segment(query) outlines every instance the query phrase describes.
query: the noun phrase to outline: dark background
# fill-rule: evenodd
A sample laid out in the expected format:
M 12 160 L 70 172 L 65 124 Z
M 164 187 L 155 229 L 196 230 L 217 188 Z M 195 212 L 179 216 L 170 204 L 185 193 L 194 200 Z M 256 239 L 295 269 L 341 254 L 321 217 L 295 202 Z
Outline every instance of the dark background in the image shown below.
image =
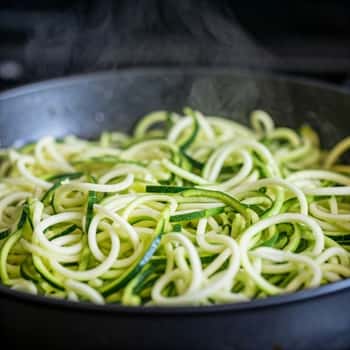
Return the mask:
M 72 1 L 14 1 L 0 0 L 0 90 L 31 82 L 79 73 L 138 66 L 194 66 L 231 66 L 238 68 L 268 70 L 315 78 L 342 85 L 349 85 L 350 75 L 350 1 L 329 0 L 281 1 L 242 0 L 238 1 L 181 0 L 173 1 L 168 0 Z

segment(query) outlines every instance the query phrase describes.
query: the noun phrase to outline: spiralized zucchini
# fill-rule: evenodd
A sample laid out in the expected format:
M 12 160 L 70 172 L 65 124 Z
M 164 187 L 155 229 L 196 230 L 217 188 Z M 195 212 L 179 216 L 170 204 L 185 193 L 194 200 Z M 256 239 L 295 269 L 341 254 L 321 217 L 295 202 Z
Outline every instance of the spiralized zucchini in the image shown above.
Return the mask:
M 250 127 L 223 117 L 205 116 L 198 111 L 185 108 L 182 115 L 166 111 L 156 111 L 140 119 L 131 133 L 103 132 L 97 140 L 88 140 L 70 135 L 58 140 L 50 135 L 20 148 L 11 147 L 0 150 L 0 275 L 2 284 L 24 292 L 77 301 L 131 305 L 202 305 L 239 302 L 321 286 L 350 276 L 350 166 L 342 163 L 341 158 L 350 147 L 349 137 L 330 150 L 322 149 L 317 132 L 306 124 L 297 130 L 275 126 L 272 118 L 265 111 L 255 110 L 250 116 Z

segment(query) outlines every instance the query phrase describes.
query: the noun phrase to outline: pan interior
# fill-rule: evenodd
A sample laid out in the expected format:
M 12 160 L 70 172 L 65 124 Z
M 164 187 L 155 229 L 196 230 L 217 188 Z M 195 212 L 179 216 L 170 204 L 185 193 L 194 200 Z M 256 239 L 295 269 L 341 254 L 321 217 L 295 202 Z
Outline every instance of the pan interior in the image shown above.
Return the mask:
M 227 70 L 135 70 L 106 73 L 42 83 L 35 86 L 29 86 L 0 95 L 0 142 L 2 146 L 16 145 L 50 135 L 58 137 L 69 134 L 74 134 L 92 139 L 105 130 L 115 130 L 128 131 L 141 116 L 153 110 L 164 109 L 180 112 L 184 106 L 189 106 L 209 115 L 219 115 L 244 123 L 248 122 L 250 113 L 254 108 L 263 109 L 269 112 L 278 125 L 298 127 L 305 123 L 311 124 L 320 134 L 323 145 L 329 147 L 342 137 L 346 136 L 349 123 L 346 117 L 350 110 L 350 97 L 345 93 L 320 85 L 297 81 L 250 72 L 239 72 Z

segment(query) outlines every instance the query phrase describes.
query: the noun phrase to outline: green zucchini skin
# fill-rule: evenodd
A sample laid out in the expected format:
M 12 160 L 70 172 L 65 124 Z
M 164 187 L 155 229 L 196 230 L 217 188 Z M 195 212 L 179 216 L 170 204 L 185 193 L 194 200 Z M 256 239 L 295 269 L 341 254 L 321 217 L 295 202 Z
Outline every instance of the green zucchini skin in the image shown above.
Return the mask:
M 54 183 L 51 188 L 49 188 L 47 192 L 44 193 L 41 199 L 42 202 L 51 201 L 53 193 L 60 187 L 65 180 L 70 180 L 77 179 L 85 175 L 81 172 L 76 172 L 74 173 L 67 173 L 55 175 L 49 178 L 48 181 L 54 182 Z
M 169 209 L 165 209 L 162 214 L 162 216 L 157 225 L 155 229 L 154 236 L 146 246 L 143 256 L 142 256 L 119 277 L 117 279 L 110 282 L 104 285 L 98 289 L 101 294 L 105 297 L 109 296 L 109 295 L 118 291 L 126 286 L 128 282 L 134 278 L 150 260 L 159 246 L 163 235 L 165 233 L 166 227 L 169 221 Z
M 95 191 L 89 191 L 88 194 L 87 203 L 86 214 L 85 227 L 85 231 L 88 232 L 93 216 L 94 204 L 97 203 L 97 195 Z
M 25 202 L 22 209 L 17 225 L 15 232 L 8 232 L 8 233 L 0 248 L 0 277 L 3 284 L 8 285 L 10 284 L 10 280 L 8 275 L 6 266 L 9 253 L 12 247 L 19 241 L 22 236 L 24 226 L 28 221 L 28 217 L 29 211 L 27 202 Z
M 167 193 L 171 194 L 178 193 L 188 190 L 193 189 L 195 189 L 195 187 L 187 186 L 174 186 L 154 185 L 147 185 L 146 188 L 146 192 L 151 193 L 163 193 L 167 194 Z
M 173 215 L 170 218 L 170 222 L 174 223 L 186 221 L 197 220 L 203 218 L 217 215 L 223 213 L 226 207 L 225 206 L 222 206 L 218 207 L 212 208 L 196 211 L 195 211 L 183 214 Z
M 198 189 L 192 189 L 184 191 L 180 194 L 184 197 L 192 197 L 190 198 L 199 197 L 204 197 L 216 199 L 222 202 L 233 209 L 239 213 L 243 216 L 247 218 L 247 207 L 232 196 L 226 193 L 219 191 L 214 190 Z

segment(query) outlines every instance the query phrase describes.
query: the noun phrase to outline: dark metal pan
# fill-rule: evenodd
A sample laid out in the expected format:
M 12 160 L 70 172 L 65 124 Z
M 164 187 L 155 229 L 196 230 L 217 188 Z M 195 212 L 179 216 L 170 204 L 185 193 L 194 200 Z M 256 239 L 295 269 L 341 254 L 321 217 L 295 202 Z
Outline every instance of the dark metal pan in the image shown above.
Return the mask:
M 267 298 L 245 303 L 205 307 L 174 307 L 168 308 L 140 307 L 131 308 L 114 305 L 101 306 L 85 303 L 77 303 L 29 295 L 0 286 L 0 349 L 14 349 L 26 347 L 57 349 L 212 349 L 289 349 L 293 350 L 310 349 L 350 349 L 350 279 L 288 295 Z M 324 145 L 329 146 L 350 132 L 350 93 L 324 84 L 250 72 L 212 69 L 161 69 L 143 70 L 139 69 L 90 75 L 40 83 L 0 94 L 0 140 L 2 145 L 24 142 L 49 134 L 60 136 L 72 133 L 91 138 L 106 129 L 129 130 L 139 116 L 156 109 L 165 109 L 181 111 L 184 106 L 192 106 L 206 113 L 224 115 L 246 123 L 250 111 L 255 108 L 266 109 L 279 124 L 296 127 L 305 122 L 311 123 L 321 134 Z

